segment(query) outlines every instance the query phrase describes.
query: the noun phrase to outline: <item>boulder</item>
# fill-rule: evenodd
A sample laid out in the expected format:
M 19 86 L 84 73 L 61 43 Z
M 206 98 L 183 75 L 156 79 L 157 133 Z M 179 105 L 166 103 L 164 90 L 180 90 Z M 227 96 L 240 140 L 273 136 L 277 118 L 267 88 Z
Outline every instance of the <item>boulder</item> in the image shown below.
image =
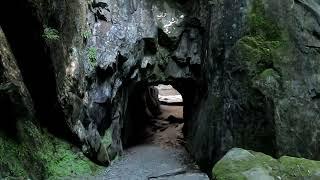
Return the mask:
M 283 156 L 279 159 L 275 159 L 268 155 L 262 153 L 251 151 L 246 150 L 238 148 L 233 148 L 216 164 L 212 170 L 212 177 L 217 180 L 281 180 L 302 179 L 306 179 L 315 180 L 320 178 L 320 161 L 315 161 L 302 158 L 291 157 L 287 156 Z

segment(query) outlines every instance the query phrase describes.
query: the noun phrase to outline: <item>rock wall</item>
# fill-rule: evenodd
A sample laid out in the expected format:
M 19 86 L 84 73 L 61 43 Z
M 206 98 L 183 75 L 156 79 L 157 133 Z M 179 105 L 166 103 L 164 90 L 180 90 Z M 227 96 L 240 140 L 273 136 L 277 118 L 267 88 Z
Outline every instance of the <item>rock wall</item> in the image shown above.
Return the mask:
M 118 154 L 122 152 L 122 141 L 126 142 L 129 136 L 133 135 L 135 130 L 132 125 L 133 121 L 128 114 L 133 109 L 127 108 L 130 95 L 138 90 L 159 83 L 171 83 L 184 93 L 191 103 L 195 97 L 191 96 L 200 84 L 201 50 L 202 39 L 201 34 L 203 30 L 199 19 L 195 18 L 192 7 L 193 2 L 178 3 L 170 1 L 160 1 L 148 2 L 107 0 L 103 1 L 73 1 L 63 2 L 34 0 L 28 1 L 21 0 L 17 2 L 6 2 L 1 9 L 1 24 L 15 55 L 25 83 L 34 102 L 36 115 L 41 125 L 57 136 L 67 138 L 80 145 L 84 153 L 98 163 L 106 165 Z M 25 16 L 25 21 L 20 24 L 11 19 L 5 17 L 9 10 L 4 7 L 13 7 L 17 7 L 18 13 Z M 28 27 L 22 34 L 20 31 L 20 26 Z M 193 104 L 187 102 L 190 110 L 192 109 Z M 32 46 L 27 45 L 32 42 Z
M 208 92 L 201 102 L 201 106 L 190 127 L 188 140 L 191 145 L 192 152 L 203 167 L 210 167 L 232 147 L 242 147 L 266 153 L 273 156 L 290 155 L 315 159 L 319 159 L 318 136 L 318 125 L 319 117 L 317 92 L 318 62 L 319 57 L 318 40 L 319 25 L 317 9 L 320 3 L 312 0 L 300 1 L 265 1 L 261 0 L 241 1 L 227 0 L 223 1 L 210 1 L 207 29 L 206 51 L 204 63 L 208 85 Z
M 100 168 L 88 159 L 78 150 L 73 146 L 68 143 L 49 134 L 47 130 L 40 128 L 41 122 L 38 121 L 35 114 L 35 110 L 31 96 L 25 84 L 20 71 L 18 67 L 16 59 L 0 26 L 0 111 L 1 115 L 0 138 L 0 178 L 19 179 L 31 178 L 34 179 L 48 179 L 49 177 L 64 178 L 73 176 L 74 177 L 88 175 L 93 175 Z
M 151 85 L 163 82 L 172 84 L 186 94 L 194 92 L 189 89 L 194 89 L 202 83 L 196 79 L 200 79 L 201 55 L 201 48 L 202 42 L 201 33 L 202 29 L 200 21 L 187 11 L 190 5 L 167 1 L 110 1 L 96 1 L 90 4 L 90 11 L 87 15 L 88 21 L 88 31 L 89 37 L 87 38 L 85 59 L 88 60 L 85 64 L 88 81 L 88 88 L 85 95 L 86 117 L 83 122 L 84 128 L 90 131 L 97 131 L 99 135 L 112 134 L 112 142 L 107 142 L 105 146 L 109 155 L 109 159 L 113 159 L 115 155 L 121 153 L 123 146 L 130 144 L 129 137 L 134 137 L 137 130 L 137 124 L 142 124 L 137 116 L 133 117 L 132 111 L 138 112 L 138 99 L 131 99 L 132 96 L 137 96 Z M 89 153 L 99 140 L 92 142 L 93 138 L 89 138 Z M 97 147 L 92 154 L 101 154 Z M 101 162 L 105 160 L 97 159 Z

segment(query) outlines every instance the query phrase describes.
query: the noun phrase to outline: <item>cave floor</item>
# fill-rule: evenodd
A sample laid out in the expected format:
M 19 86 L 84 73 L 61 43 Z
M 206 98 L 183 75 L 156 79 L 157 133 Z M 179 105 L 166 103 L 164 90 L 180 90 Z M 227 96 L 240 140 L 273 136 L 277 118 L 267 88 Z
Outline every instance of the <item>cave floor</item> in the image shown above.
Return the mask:
M 198 168 L 191 159 L 188 154 L 184 149 L 170 148 L 164 148 L 158 145 L 152 144 L 143 144 L 130 148 L 125 151 L 122 157 L 112 163 L 112 165 L 108 167 L 102 175 L 100 179 L 111 180 L 178 180 L 210 180 L 206 174 L 199 171 Z
M 161 105 L 161 109 L 162 113 L 156 118 L 151 119 L 150 123 L 146 129 L 144 141 L 140 144 L 124 151 L 123 155 L 113 162 L 103 173 L 98 179 L 113 180 L 190 180 L 209 180 L 208 176 L 204 173 L 202 173 L 187 152 L 183 146 L 184 142 L 182 133 L 183 121 L 182 116 L 183 106 L 175 106 Z
M 141 143 L 146 144 L 151 144 L 158 145 L 164 148 L 179 148 L 179 149 L 183 148 L 184 140 L 182 131 L 183 125 L 183 107 L 181 106 L 177 106 L 162 105 L 160 106 L 161 112 L 161 114 L 155 118 L 150 119 L 150 123 L 147 127 L 145 131 L 145 140 Z

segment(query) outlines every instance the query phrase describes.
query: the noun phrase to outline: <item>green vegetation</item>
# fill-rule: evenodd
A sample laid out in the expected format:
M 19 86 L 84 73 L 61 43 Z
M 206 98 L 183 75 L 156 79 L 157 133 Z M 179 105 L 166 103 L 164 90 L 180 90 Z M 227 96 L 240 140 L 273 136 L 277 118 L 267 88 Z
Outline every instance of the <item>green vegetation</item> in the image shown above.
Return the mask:
M 302 158 L 297 158 L 286 156 L 284 156 L 279 159 L 279 160 L 282 166 L 282 170 L 281 172 L 286 179 L 292 179 L 300 177 L 312 177 L 312 176 L 320 171 L 320 161 L 315 161 Z
M 33 157 L 26 158 L 28 157 L 28 151 L 25 146 L 15 142 L 13 139 L 7 138 L 6 138 L 4 134 L 0 134 L 0 177 L 27 177 L 29 176 L 27 167 L 25 167 L 24 162 L 25 164 L 24 159 L 29 159 Z M 38 169 L 39 173 L 43 172 L 43 168 L 41 167 Z
M 89 64 L 93 67 L 96 66 L 97 60 L 97 49 L 93 47 L 90 47 L 88 50 L 87 55 L 89 60 Z
M 316 177 L 320 178 L 317 174 L 320 170 L 320 162 L 301 158 L 297 158 L 285 156 L 282 157 L 278 160 L 274 159 L 270 156 L 261 153 L 235 148 L 228 152 L 226 156 L 217 163 L 213 169 L 212 175 L 220 180 L 230 180 L 234 179 L 245 180 L 249 178 L 247 177 L 255 173 L 255 176 L 264 179 L 261 177 L 269 177 L 275 179 L 289 180 L 296 179 L 300 179 L 310 177 Z
M 254 0 L 252 3 L 252 8 L 248 15 L 248 20 L 249 30 L 248 35 L 243 37 L 238 41 L 234 47 L 234 55 L 239 61 L 239 67 L 241 67 L 243 71 L 241 72 L 246 72 L 246 79 L 244 79 L 244 83 L 253 88 L 257 89 L 265 95 L 270 97 L 275 95 L 280 87 L 280 75 L 276 69 L 275 64 L 279 63 L 281 58 L 279 55 L 281 52 L 281 48 L 286 44 L 285 41 L 284 32 L 271 17 L 267 16 L 265 8 L 262 0 Z
M 49 143 L 45 144 L 45 150 L 38 152 L 39 157 L 47 162 L 45 165 L 46 170 L 49 177 L 57 177 L 76 176 L 83 175 L 87 174 L 87 175 L 97 171 L 99 167 L 86 158 L 81 152 L 75 152 L 71 151 L 72 146 L 60 140 L 54 139 L 48 135 L 47 138 Z
M 280 87 L 279 83 L 280 79 L 280 75 L 273 69 L 270 68 L 265 70 L 257 76 L 256 77 L 253 82 L 253 86 L 259 89 L 265 96 L 269 97 L 273 97 L 277 95 L 277 91 Z
M 45 27 L 42 37 L 45 38 L 47 40 L 58 40 L 60 39 L 59 35 L 59 31 L 55 29 L 48 27 L 46 29 Z
M 264 37 L 266 40 L 271 41 L 275 41 L 281 39 L 281 31 L 279 27 L 276 22 L 275 22 L 266 16 L 266 13 L 262 0 L 254 0 L 253 2 L 253 6 L 251 12 L 249 16 L 250 30 L 250 35 L 253 36 L 257 36 Z
M 72 177 L 89 175 L 93 175 L 100 170 L 100 167 L 93 163 L 83 155 L 80 151 L 72 150 L 74 147 L 66 142 L 56 138 L 46 132 L 40 132 L 36 126 L 30 121 L 20 123 L 21 128 L 19 137 L 14 139 L 6 137 L 6 135 L 0 133 L 0 177 L 21 177 L 25 178 L 28 177 L 34 179 L 46 179 L 50 178 L 55 179 L 61 177 Z
M 111 129 L 107 129 L 105 134 L 102 140 L 102 144 L 103 144 L 107 147 L 111 145 L 112 143 L 112 130 Z
M 86 31 L 82 33 L 82 37 L 85 39 L 86 39 L 90 38 L 92 34 L 91 33 L 90 31 Z
M 242 173 L 248 171 L 251 169 L 255 167 L 259 167 L 262 169 L 271 169 L 269 168 L 275 169 L 277 168 L 277 164 L 278 162 L 271 157 L 267 155 L 265 155 L 261 153 L 257 153 L 257 155 L 255 155 L 248 151 L 240 149 L 232 149 L 226 156 L 215 165 L 213 172 L 213 176 L 215 177 L 219 177 L 219 180 L 230 180 L 234 179 L 245 180 L 247 179 L 244 173 Z
M 238 41 L 235 47 L 237 51 L 237 56 L 241 60 L 243 64 L 242 64 L 248 71 L 249 77 L 253 77 L 262 72 L 267 68 L 272 67 L 274 62 L 278 58 L 276 55 L 275 50 L 281 45 L 280 41 L 269 41 L 264 38 L 265 37 L 259 36 L 255 37 L 251 36 L 246 36 L 244 37 Z

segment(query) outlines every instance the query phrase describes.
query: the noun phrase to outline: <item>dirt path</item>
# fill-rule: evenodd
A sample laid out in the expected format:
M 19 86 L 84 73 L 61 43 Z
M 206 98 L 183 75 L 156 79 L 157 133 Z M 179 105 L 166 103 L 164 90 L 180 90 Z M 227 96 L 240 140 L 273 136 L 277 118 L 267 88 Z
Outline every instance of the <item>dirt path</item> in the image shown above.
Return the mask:
M 146 135 L 147 137 L 145 143 L 148 144 L 154 144 L 159 145 L 164 148 L 170 147 L 179 148 L 183 148 L 182 146 L 184 143 L 182 130 L 183 126 L 183 107 L 181 106 L 173 106 L 161 105 L 161 109 L 162 115 L 161 113 L 158 117 L 151 120 L 151 124 L 147 127 L 146 131 Z
M 145 139 L 141 144 L 126 150 L 120 158 L 112 163 L 101 176 L 102 179 L 109 180 L 209 180 L 208 176 L 204 173 L 202 173 L 187 152 L 183 146 L 184 143 L 182 130 L 183 124 L 183 106 L 161 105 L 161 114 L 157 117 L 151 119 L 145 131 Z M 176 96 L 176 92 L 169 88 L 163 87 L 165 91 L 160 91 L 160 95 L 163 95 L 164 100 L 175 101 L 177 100 Z

